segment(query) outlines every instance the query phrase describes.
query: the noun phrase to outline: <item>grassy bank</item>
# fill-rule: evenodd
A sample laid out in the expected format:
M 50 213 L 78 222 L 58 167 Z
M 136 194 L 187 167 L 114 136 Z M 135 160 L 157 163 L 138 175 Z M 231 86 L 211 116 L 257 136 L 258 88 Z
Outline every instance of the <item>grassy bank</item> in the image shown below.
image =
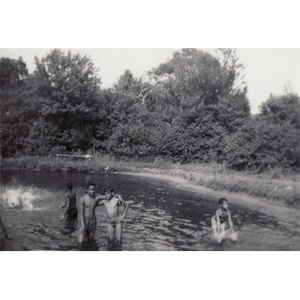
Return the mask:
M 109 172 L 117 171 L 120 172 L 131 172 L 135 173 L 142 172 L 146 172 L 166 175 L 183 178 L 191 183 L 206 187 L 218 191 L 224 191 L 236 193 L 244 193 L 252 196 L 265 198 L 270 200 L 297 207 L 300 205 L 300 174 L 289 174 L 277 169 L 272 169 L 260 174 L 255 174 L 247 172 L 236 172 L 228 169 L 222 165 L 214 164 L 199 164 L 193 163 L 184 165 L 171 163 L 158 158 L 150 162 L 143 160 L 130 160 L 126 159 L 120 160 L 110 156 L 107 155 L 103 156 L 96 156 L 91 160 L 76 160 L 51 157 L 26 157 L 3 159 L 1 162 L 1 168 L 33 169 L 38 170 L 61 171 L 68 172 L 76 171 L 83 172 L 104 172 L 106 166 L 109 166 Z

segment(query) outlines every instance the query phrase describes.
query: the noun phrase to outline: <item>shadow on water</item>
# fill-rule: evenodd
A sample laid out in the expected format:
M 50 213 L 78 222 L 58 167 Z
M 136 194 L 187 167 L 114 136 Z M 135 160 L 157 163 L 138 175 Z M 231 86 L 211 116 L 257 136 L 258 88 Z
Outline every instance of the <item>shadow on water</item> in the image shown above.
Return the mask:
M 80 245 L 78 245 L 78 250 L 81 251 L 122 251 L 122 244 L 120 243 L 111 243 L 107 241 L 107 243 L 100 243 L 95 239 L 90 240 L 84 242 Z
M 78 250 L 83 251 L 98 251 L 99 249 L 99 248 L 98 244 L 97 244 L 95 239 L 91 239 L 93 240 L 87 241 L 78 246 Z
M 62 226 L 61 232 L 62 234 L 69 235 L 76 232 L 78 227 L 77 221 L 63 221 L 65 222 L 61 222 L 63 223 L 63 228 Z
M 108 241 L 107 248 L 108 251 L 122 251 L 122 243 L 112 242 L 112 243 Z
M 217 207 L 217 202 L 201 198 L 197 193 L 177 189 L 175 184 L 166 182 L 127 175 L 113 174 L 89 174 L 89 179 L 97 183 L 99 192 L 102 192 L 103 185 L 112 185 L 118 193 L 122 194 L 124 200 L 134 200 L 129 210 L 123 226 L 123 241 L 121 245 L 108 245 L 105 217 L 103 208 L 97 208 L 96 213 L 98 224 L 95 239 L 78 247 L 78 222 L 60 222 L 61 211 L 59 207 L 63 202 L 63 184 L 71 180 L 77 191 L 77 200 L 83 195 L 85 188 L 86 174 L 80 173 L 66 173 L 23 171 L 2 170 L 2 183 L 10 183 L 13 176 L 24 186 L 30 186 L 34 183 L 37 188 L 46 188 L 61 194 L 61 198 L 57 197 L 46 200 L 41 199 L 35 203 L 37 210 L 27 211 L 19 209 L 5 209 L 0 213 L 8 234 L 14 239 L 1 243 L 1 250 L 25 251 L 30 250 L 95 251 L 217 251 L 300 250 L 300 242 L 299 229 L 292 225 L 258 211 L 249 209 L 240 205 L 229 203 L 235 228 L 238 232 L 239 238 L 237 242 L 226 240 L 219 244 L 212 241 L 211 236 L 211 218 Z

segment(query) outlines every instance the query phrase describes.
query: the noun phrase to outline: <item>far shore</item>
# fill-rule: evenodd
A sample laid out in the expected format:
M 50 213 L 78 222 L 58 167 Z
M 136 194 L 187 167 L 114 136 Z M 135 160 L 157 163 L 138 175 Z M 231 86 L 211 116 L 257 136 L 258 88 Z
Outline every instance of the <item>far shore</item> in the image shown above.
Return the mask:
M 202 198 L 208 199 L 217 203 L 217 200 L 222 197 L 228 198 L 229 203 L 232 203 L 240 205 L 252 210 L 256 210 L 279 219 L 284 223 L 295 226 L 295 230 L 300 232 L 300 211 L 294 208 L 290 208 L 280 203 L 276 202 L 272 202 L 268 199 L 258 197 L 254 197 L 247 194 L 241 193 L 233 193 L 222 191 L 217 191 L 201 186 L 192 183 L 182 178 L 173 176 L 150 172 L 130 173 L 132 172 L 121 172 L 120 174 L 136 176 L 148 177 L 153 179 L 164 180 L 174 183 L 176 188 L 193 192 L 196 192 Z

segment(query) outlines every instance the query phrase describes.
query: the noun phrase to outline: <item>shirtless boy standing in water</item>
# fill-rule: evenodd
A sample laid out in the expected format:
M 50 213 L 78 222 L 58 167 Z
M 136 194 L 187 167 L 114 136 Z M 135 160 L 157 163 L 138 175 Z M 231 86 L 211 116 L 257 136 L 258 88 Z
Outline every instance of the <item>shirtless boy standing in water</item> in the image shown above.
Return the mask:
M 76 201 L 76 195 L 73 191 L 73 185 L 72 183 L 68 183 L 67 185 L 66 183 L 65 198 L 65 204 L 60 206 L 60 208 L 68 207 L 67 208 L 67 209 L 64 215 L 64 216 L 63 220 L 68 221 L 73 221 L 77 220 L 78 210 L 77 212 Z
M 87 193 L 81 197 L 79 202 L 80 212 L 80 224 L 81 226 L 79 232 L 79 238 L 78 240 L 80 244 L 84 241 L 93 239 L 94 234 L 97 226 L 97 222 L 95 212 L 96 207 L 99 206 L 100 201 L 107 198 L 106 196 L 96 195 L 96 184 L 93 182 L 89 182 L 87 185 Z
M 126 217 L 129 206 L 134 202 L 132 201 L 124 201 L 120 195 L 115 195 L 113 187 L 109 187 L 104 190 L 107 198 L 99 203 L 99 205 L 104 205 L 107 218 L 107 226 L 109 242 L 111 245 L 113 242 L 116 237 L 117 242 L 121 244 L 122 234 L 122 220 Z M 125 208 L 124 212 L 121 215 L 119 209 L 120 206 L 124 206 Z
M 221 198 L 218 200 L 219 206 L 219 207 L 216 211 L 215 215 L 212 217 L 211 222 L 213 232 L 213 236 L 215 240 L 219 243 L 224 239 L 227 237 L 233 241 L 237 241 L 237 235 L 234 231 L 233 229 L 233 225 L 231 217 L 231 214 L 228 208 L 228 200 L 225 198 Z M 227 222 L 229 225 L 229 231 L 226 231 L 226 226 Z

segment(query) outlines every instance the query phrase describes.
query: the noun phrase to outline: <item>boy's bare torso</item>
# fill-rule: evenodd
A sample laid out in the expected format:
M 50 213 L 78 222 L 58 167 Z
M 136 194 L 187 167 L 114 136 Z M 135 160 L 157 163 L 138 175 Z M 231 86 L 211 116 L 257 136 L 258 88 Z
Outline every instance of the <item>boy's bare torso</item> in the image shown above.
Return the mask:
M 226 222 L 227 221 L 230 214 L 229 210 L 227 210 L 217 209 L 217 210 L 214 216 L 216 222 L 217 221 L 217 217 L 218 215 L 221 224 Z
M 105 211 L 108 218 L 112 221 L 116 221 L 120 214 L 119 208 L 121 203 L 119 198 L 115 196 L 108 200 L 103 200 L 103 204 L 105 207 Z
M 92 197 L 88 194 L 87 194 L 83 196 L 81 201 L 82 201 L 84 209 L 84 216 L 86 220 L 90 220 L 95 218 L 95 211 L 97 204 L 97 195 L 96 195 L 93 197 Z

